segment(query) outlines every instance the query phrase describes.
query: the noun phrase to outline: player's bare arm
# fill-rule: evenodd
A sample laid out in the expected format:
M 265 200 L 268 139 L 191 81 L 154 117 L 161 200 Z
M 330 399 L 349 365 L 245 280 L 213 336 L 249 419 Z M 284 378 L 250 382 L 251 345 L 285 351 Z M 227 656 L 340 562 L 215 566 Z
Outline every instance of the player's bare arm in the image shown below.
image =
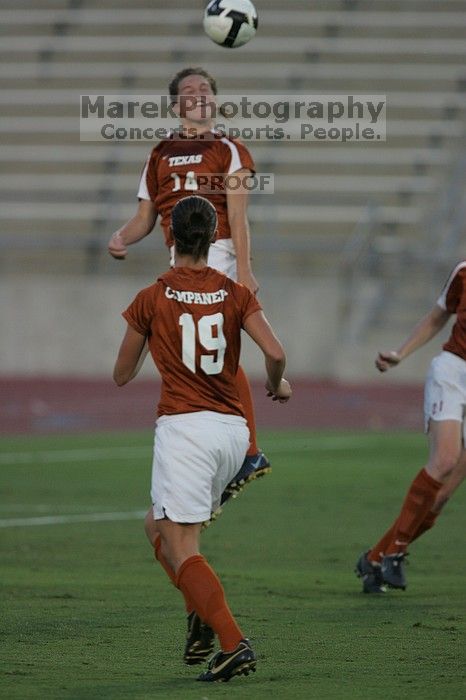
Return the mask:
M 113 373 L 113 379 L 118 386 L 123 386 L 134 378 L 138 373 L 144 361 L 148 351 L 148 345 L 146 341 L 146 336 L 139 333 L 128 324 L 126 332 L 121 344 Z
M 114 232 L 110 239 L 108 246 L 109 253 L 116 259 L 124 259 L 127 254 L 127 246 L 137 242 L 149 234 L 154 228 L 157 218 L 157 210 L 153 202 L 146 200 L 140 200 L 136 214 L 125 224 L 121 228 Z
M 384 372 L 397 365 L 404 359 L 431 340 L 436 335 L 441 331 L 448 321 L 451 315 L 448 311 L 435 304 L 431 311 L 416 324 L 407 338 L 397 350 L 379 352 L 375 362 L 376 367 L 380 372 Z
M 292 393 L 289 382 L 283 378 L 283 374 L 286 362 L 286 357 L 283 348 L 262 311 L 258 311 L 249 315 L 244 324 L 244 329 L 260 348 L 264 354 L 267 377 L 266 388 L 268 394 L 274 401 L 278 400 L 281 403 L 288 401 Z
M 250 237 L 249 226 L 247 216 L 248 193 L 245 187 L 237 187 L 237 181 L 235 181 L 235 189 L 230 189 L 226 185 L 227 195 L 227 201 L 228 219 L 231 232 L 231 236 L 235 250 L 237 265 L 237 274 L 238 282 L 243 283 L 253 294 L 257 293 L 259 287 L 251 268 L 251 260 Z M 247 175 L 252 172 L 248 169 L 242 169 L 233 173 L 238 176 L 243 175 Z

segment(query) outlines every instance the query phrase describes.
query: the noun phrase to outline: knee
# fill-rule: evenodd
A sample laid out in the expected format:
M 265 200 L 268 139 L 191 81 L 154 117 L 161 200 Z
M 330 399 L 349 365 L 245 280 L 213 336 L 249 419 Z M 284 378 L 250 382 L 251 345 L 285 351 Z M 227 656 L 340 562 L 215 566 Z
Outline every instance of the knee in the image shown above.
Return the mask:
M 149 510 L 145 517 L 144 522 L 144 530 L 147 537 L 152 547 L 154 547 L 158 534 L 157 526 L 154 520 L 152 510 Z

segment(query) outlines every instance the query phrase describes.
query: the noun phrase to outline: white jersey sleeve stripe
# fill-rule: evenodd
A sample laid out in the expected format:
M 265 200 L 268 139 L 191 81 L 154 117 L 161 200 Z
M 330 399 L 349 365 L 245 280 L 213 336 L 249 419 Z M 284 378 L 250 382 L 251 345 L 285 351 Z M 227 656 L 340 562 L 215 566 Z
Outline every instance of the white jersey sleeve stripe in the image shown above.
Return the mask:
M 239 151 L 235 144 L 230 141 L 230 140 L 226 138 L 222 138 L 221 142 L 225 144 L 229 147 L 231 154 L 231 159 L 229 168 L 227 174 L 229 175 L 243 168 L 239 154 Z
M 146 163 L 140 179 L 138 191 L 137 195 L 138 199 L 151 201 L 151 200 L 147 186 L 147 173 L 150 160 L 150 154 L 146 161 Z
M 456 266 L 451 273 L 446 283 L 440 296 L 436 302 L 438 306 L 444 310 L 446 310 L 446 300 L 449 289 L 454 279 L 458 273 L 462 268 L 466 267 L 466 262 L 464 261 Z

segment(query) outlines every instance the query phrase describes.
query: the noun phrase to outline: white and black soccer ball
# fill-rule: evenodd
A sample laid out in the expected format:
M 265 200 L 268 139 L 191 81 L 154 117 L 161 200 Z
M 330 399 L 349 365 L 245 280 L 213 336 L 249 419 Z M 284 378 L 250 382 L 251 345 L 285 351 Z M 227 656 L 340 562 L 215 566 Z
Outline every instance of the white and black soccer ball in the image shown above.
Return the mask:
M 235 48 L 244 45 L 255 36 L 258 25 L 258 14 L 251 0 L 211 0 L 205 10 L 203 23 L 205 32 L 213 42 L 227 48 Z

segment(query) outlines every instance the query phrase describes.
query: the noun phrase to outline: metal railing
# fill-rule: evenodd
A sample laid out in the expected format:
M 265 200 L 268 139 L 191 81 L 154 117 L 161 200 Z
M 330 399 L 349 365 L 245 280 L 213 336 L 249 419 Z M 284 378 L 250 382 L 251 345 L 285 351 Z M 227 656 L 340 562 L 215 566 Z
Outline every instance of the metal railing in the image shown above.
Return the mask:
M 443 281 L 458 259 L 466 256 L 466 149 L 463 149 L 453 163 L 444 188 L 425 218 L 417 239 L 410 241 L 400 239 L 396 235 L 384 232 L 377 205 L 371 202 L 342 251 L 340 266 L 340 282 L 341 290 L 340 323 L 342 341 L 354 345 L 361 343 L 371 328 L 381 324 L 402 303 L 404 311 L 411 304 L 413 312 L 417 312 L 415 297 L 427 299 L 438 291 Z M 400 293 L 406 298 L 404 302 L 400 302 Z M 406 286 L 411 279 L 410 288 Z

